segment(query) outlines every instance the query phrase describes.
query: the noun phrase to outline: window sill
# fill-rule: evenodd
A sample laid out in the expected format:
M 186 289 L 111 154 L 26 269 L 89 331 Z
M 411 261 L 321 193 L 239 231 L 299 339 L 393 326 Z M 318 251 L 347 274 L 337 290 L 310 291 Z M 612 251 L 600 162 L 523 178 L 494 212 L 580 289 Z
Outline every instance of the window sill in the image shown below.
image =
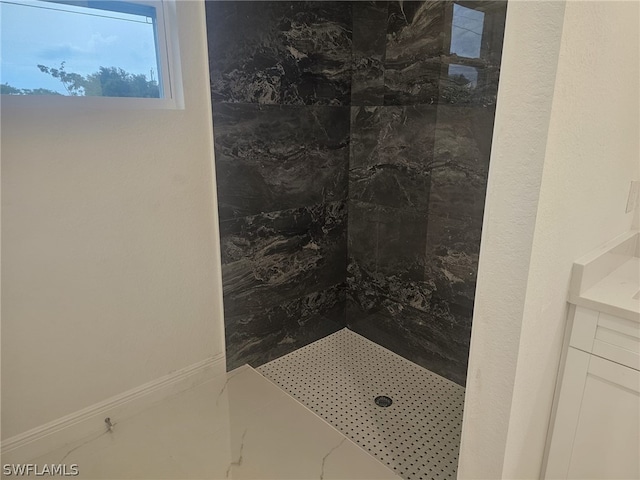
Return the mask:
M 60 96 L 48 95 L 0 95 L 0 106 L 1 110 L 27 109 L 90 110 L 96 109 L 103 110 L 179 110 L 184 109 L 184 105 L 175 99 L 169 98 L 111 97 Z

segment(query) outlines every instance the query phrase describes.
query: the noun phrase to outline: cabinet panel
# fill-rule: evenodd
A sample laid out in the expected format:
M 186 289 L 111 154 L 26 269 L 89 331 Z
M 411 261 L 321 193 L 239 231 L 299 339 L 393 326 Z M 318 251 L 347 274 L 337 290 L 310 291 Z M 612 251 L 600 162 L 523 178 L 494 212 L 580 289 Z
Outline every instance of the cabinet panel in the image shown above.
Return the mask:
M 603 313 L 599 313 L 592 351 L 595 355 L 609 359 L 635 369 L 640 369 L 640 323 L 621 318 L 608 315 Z
M 640 323 L 577 306 L 575 310 L 570 340 L 570 346 L 614 361 L 635 369 L 640 369 Z
M 579 479 L 640 479 L 640 372 L 571 347 L 568 350 L 551 440 L 545 478 L 550 479 L 568 478 Z
M 571 333 L 570 345 L 586 352 L 591 352 L 595 335 L 599 315 L 597 311 L 596 311 L 579 306 L 576 306 L 573 318 L 573 323 Z
M 560 390 L 549 450 L 546 469 L 545 478 L 550 479 L 562 479 L 567 478 L 576 430 L 579 418 L 581 402 L 585 384 L 591 355 L 575 348 L 570 347 L 567 353 L 564 373 Z
M 593 356 L 590 363 L 595 363 L 596 369 L 590 364 L 584 388 L 568 474 L 568 478 L 577 479 L 640 479 L 640 397 L 638 381 L 638 372 Z

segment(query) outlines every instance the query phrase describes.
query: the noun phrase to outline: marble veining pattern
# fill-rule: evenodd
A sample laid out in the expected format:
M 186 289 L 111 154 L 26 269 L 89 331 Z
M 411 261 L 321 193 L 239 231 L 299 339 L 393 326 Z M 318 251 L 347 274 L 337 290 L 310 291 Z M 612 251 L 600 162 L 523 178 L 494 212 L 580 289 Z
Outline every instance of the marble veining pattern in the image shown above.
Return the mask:
M 319 338 L 346 324 L 396 352 L 459 383 L 464 383 L 501 55 L 506 3 L 502 1 L 420 1 L 296 2 L 210 2 L 206 3 L 222 247 L 226 321 L 230 367 L 249 362 L 255 366 Z
M 385 88 L 384 105 L 409 105 L 438 103 L 439 98 L 439 87 L 442 65 L 441 56 L 443 52 L 445 2 L 435 1 L 396 1 L 389 2 L 384 77 Z
M 345 321 L 345 284 L 337 284 L 326 289 L 286 301 L 281 304 L 252 310 L 244 313 L 225 314 L 226 328 L 227 364 L 229 370 L 247 363 L 253 366 L 259 366 L 263 364 L 335 332 L 344 327 Z
M 163 400 L 131 417 L 118 419 L 112 430 L 67 445 L 29 462 L 39 465 L 65 463 L 79 465 L 79 479 L 225 479 L 321 479 L 328 480 L 351 479 L 355 480 L 400 479 L 392 471 L 250 367 L 245 366 L 197 385 Z
M 268 1 L 212 1 L 206 3 L 209 51 L 216 53 L 210 56 L 211 92 L 213 101 L 290 105 L 349 105 L 352 69 L 351 57 L 352 41 L 352 25 L 351 2 L 333 1 L 294 1 L 290 2 Z
M 215 104 L 213 108 L 216 166 L 220 216 L 221 220 L 343 200 L 347 199 L 347 174 L 349 150 L 349 109 L 345 107 L 332 107 L 242 104 Z
M 330 286 L 344 281 L 344 264 L 346 260 L 346 210 L 344 201 L 330 204 L 323 204 L 286 211 L 276 212 L 221 222 L 221 246 L 223 266 L 223 282 L 226 313 L 230 315 L 262 309 Z
M 461 384 L 465 381 L 479 248 L 495 109 L 506 2 L 483 1 L 462 3 L 417 1 L 403 2 L 390 1 L 384 6 L 369 1 L 354 11 L 354 22 L 367 9 L 371 25 L 386 6 L 387 25 L 385 46 L 381 49 L 372 32 L 368 34 L 372 48 L 362 50 L 361 56 L 383 64 L 381 75 L 372 75 L 378 82 L 382 78 L 383 90 L 362 89 L 370 95 L 357 96 L 356 71 L 352 88 L 351 145 L 349 176 L 349 221 L 347 293 L 347 324 L 354 330 L 423 366 Z M 358 44 L 358 28 L 354 26 L 354 53 Z M 370 81 L 366 86 L 380 85 Z
M 411 209 L 400 209 L 353 201 L 349 204 L 349 239 L 348 248 L 349 256 L 355 259 L 370 270 L 385 275 L 393 275 L 412 280 L 422 280 L 424 276 L 424 267 L 426 260 L 427 218 L 425 212 L 417 212 Z
M 438 119 L 434 142 L 434 156 L 436 163 L 431 172 L 429 211 L 442 217 L 471 218 L 481 221 L 483 215 L 492 139 L 495 110 L 491 108 L 463 107 L 439 105 L 438 110 Z
M 417 211 L 426 211 L 428 207 L 431 169 L 433 168 L 433 157 L 436 123 L 436 107 L 426 105 L 418 106 L 384 107 L 352 107 L 351 130 L 351 143 L 349 197 L 351 201 L 361 201 L 394 207 L 410 208 Z
M 349 328 L 404 357 L 461 385 L 465 385 L 471 322 L 472 307 L 454 303 L 445 291 L 438 290 L 438 281 L 431 278 L 421 281 L 404 279 L 398 275 L 385 275 L 370 271 L 352 260 L 349 264 L 347 315 Z
M 221 221 L 221 250 L 228 367 L 232 368 L 247 363 L 256 366 L 317 339 L 344 326 L 344 303 L 346 248 L 346 202 L 333 202 L 229 220 Z
M 347 322 L 350 328 L 425 367 L 462 385 L 465 383 L 481 228 L 481 221 L 473 223 L 469 220 L 429 216 L 428 225 L 410 217 L 399 217 L 398 212 L 375 206 L 351 204 L 356 207 L 350 210 L 347 312 Z
M 353 71 L 351 91 L 351 106 L 374 105 L 384 105 L 384 81 L 387 19 L 388 13 L 388 1 L 356 1 L 352 3 L 353 19 Z
M 442 58 L 443 66 L 440 82 L 439 103 L 447 104 L 470 105 L 481 107 L 495 106 L 497 95 L 507 3 L 502 0 L 481 0 L 468 3 L 457 3 L 447 0 L 445 9 L 446 27 L 444 31 L 444 49 Z
M 462 4 L 447 0 L 443 1 L 389 1 L 384 76 L 384 105 L 448 104 L 471 104 L 481 106 L 495 105 L 496 99 L 506 11 L 506 1 L 478 1 Z
M 207 21 L 221 239 L 228 369 L 247 363 L 258 365 L 333 332 L 345 325 L 346 233 L 352 57 L 352 6 L 350 2 L 332 1 L 306 2 L 246 1 L 206 2 Z
M 456 478 L 464 394 L 463 388 L 403 358 L 347 329 L 343 330 L 260 367 L 259 371 L 347 436 L 407 480 L 450 480 Z M 392 398 L 392 404 L 386 409 L 376 405 L 374 400 L 379 394 Z

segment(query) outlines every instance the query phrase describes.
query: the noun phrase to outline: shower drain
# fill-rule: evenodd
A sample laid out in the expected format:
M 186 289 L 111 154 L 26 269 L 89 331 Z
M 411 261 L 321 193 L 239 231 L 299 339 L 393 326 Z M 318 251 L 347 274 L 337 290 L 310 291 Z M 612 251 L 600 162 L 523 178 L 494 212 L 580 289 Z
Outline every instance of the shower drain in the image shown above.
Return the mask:
M 377 405 L 381 407 L 388 407 L 392 404 L 392 400 L 390 397 L 384 396 L 379 396 L 374 399 L 374 400 L 376 404 Z
M 338 332 L 261 366 L 259 371 L 391 469 L 404 480 L 456 480 L 464 393 L 465 389 L 407 360 L 347 329 Z M 381 407 L 374 399 L 388 397 L 388 407 Z

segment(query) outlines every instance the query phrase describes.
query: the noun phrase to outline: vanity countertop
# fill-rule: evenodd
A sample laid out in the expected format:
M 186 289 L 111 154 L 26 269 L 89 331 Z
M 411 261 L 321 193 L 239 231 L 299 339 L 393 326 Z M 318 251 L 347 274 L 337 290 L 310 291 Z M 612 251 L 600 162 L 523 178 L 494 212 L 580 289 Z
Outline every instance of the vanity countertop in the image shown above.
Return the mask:
M 618 237 L 583 257 L 574 263 L 573 273 L 569 296 L 570 303 L 599 311 L 634 321 L 640 322 L 640 233 L 636 230 Z

